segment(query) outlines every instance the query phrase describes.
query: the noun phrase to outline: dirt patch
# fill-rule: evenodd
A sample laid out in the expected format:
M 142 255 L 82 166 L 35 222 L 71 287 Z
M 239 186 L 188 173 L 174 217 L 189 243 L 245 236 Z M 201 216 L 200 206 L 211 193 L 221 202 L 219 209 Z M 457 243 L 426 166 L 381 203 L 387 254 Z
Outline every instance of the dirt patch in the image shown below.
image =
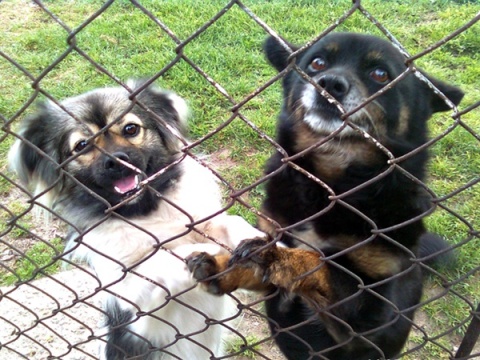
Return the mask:
M 225 149 L 221 149 L 213 153 L 208 156 L 208 162 L 214 164 L 215 164 L 215 169 L 219 171 L 220 173 L 223 170 L 237 167 L 239 165 L 233 160 L 232 159 L 231 154 L 231 150 L 226 148 Z
M 77 269 L 60 273 L 48 278 L 44 278 L 16 287 L 0 287 L 0 338 L 3 346 L 0 352 L 0 360 L 24 359 L 21 354 L 33 360 L 45 359 L 50 356 L 66 359 L 90 359 L 96 355 L 98 344 L 88 341 L 94 330 L 98 328 L 101 317 L 98 296 L 77 303 L 78 298 L 87 297 L 98 284 L 94 277 L 84 270 Z M 70 351 L 70 346 L 78 344 Z
M 20 354 L 32 360 L 43 360 L 50 357 L 72 360 L 95 359 L 99 343 L 89 338 L 99 330 L 102 317 L 100 306 L 101 300 L 101 295 L 89 296 L 95 293 L 95 288 L 99 285 L 92 273 L 83 269 L 74 269 L 59 273 L 51 277 L 41 279 L 16 287 L 6 287 L 0 288 L 0 338 L 3 346 L 0 352 L 0 360 L 8 360 L 25 359 Z M 269 331 L 264 319 L 250 311 L 246 310 L 242 314 L 240 319 L 235 326 L 236 331 L 262 344 L 254 346 L 255 359 L 283 360 L 284 358 L 275 346 L 272 341 L 262 342 L 269 336 Z M 241 293 L 237 295 L 244 302 L 251 302 L 255 299 L 252 294 Z M 235 360 L 243 360 L 252 359 L 251 355 L 230 357 Z

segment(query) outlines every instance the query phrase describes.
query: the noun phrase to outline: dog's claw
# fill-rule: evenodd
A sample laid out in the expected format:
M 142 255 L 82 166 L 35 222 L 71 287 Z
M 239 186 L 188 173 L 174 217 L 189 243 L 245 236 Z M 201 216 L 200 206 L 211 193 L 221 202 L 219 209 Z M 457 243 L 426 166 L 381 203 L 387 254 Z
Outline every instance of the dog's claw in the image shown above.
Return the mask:
M 267 266 L 271 261 L 271 252 L 277 247 L 273 244 L 269 244 L 263 239 L 244 240 L 234 251 L 229 261 L 229 266 L 239 265 L 240 266 L 250 266 L 255 265 L 263 267 Z

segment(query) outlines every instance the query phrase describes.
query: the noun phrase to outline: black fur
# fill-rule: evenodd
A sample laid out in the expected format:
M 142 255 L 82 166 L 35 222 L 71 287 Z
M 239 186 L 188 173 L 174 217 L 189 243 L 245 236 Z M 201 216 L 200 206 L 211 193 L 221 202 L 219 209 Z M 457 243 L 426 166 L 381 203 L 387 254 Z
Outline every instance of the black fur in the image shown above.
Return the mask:
M 134 318 L 133 314 L 131 312 L 123 310 L 121 308 L 116 300 L 112 300 L 109 306 L 105 308 L 106 316 L 105 326 L 110 329 L 110 333 L 108 339 L 105 349 L 105 355 L 107 359 L 121 359 L 130 356 L 142 356 L 142 359 L 148 359 L 147 355 L 150 344 L 147 340 L 142 339 L 134 333 L 128 330 L 125 324 L 131 323 Z
M 404 345 L 411 327 L 411 320 L 422 293 L 421 269 L 411 259 L 445 249 L 446 245 L 439 237 L 427 234 L 421 218 L 394 229 L 388 229 L 424 214 L 432 205 L 427 193 L 411 176 L 421 181 L 425 179 L 427 152 L 423 150 L 398 163 L 401 168 L 390 166 L 388 153 L 380 149 L 366 137 L 365 132 L 375 138 L 396 158 L 408 154 L 427 141 L 426 120 L 435 112 L 449 110 L 445 102 L 412 73 L 366 107 L 367 115 L 357 112 L 349 120 L 358 130 L 349 129 L 328 140 L 328 127 L 335 121 L 340 124 L 340 111 L 318 93 L 303 100 L 308 82 L 292 69 L 283 79 L 284 101 L 277 126 L 277 141 L 290 156 L 307 148 L 307 138 L 326 142 L 293 162 L 327 184 L 337 196 L 379 176 L 377 180 L 341 199 L 347 206 L 338 201 L 333 203 L 327 190 L 317 182 L 284 163 L 282 154 L 275 153 L 267 164 L 266 173 L 270 174 L 285 166 L 267 182 L 263 211 L 285 228 L 313 216 L 309 223 L 293 227 L 300 233 L 310 227 L 318 239 L 307 241 L 309 245 L 320 248 L 330 262 L 330 281 L 336 304 L 329 309 L 330 315 L 320 317 L 300 298 L 280 294 L 267 302 L 267 312 L 277 344 L 289 359 L 366 359 L 389 358 L 396 356 Z M 404 57 L 389 43 L 376 37 L 349 33 L 337 33 L 326 36 L 299 55 L 294 62 L 315 81 L 321 85 L 349 111 L 398 76 L 406 69 Z M 269 38 L 264 47 L 268 60 L 279 72 L 287 68 L 290 53 L 273 38 Z M 463 97 L 461 90 L 429 77 L 439 90 L 456 105 Z M 363 241 L 366 254 L 372 249 L 372 255 L 335 254 Z M 296 237 L 284 234 L 281 240 L 292 248 L 303 244 Z M 364 286 L 371 286 L 375 293 L 359 290 Z M 390 265 L 381 266 L 375 262 L 380 258 Z M 306 117 L 310 114 L 314 120 L 306 125 Z M 388 75 L 387 82 L 382 82 L 385 71 Z M 333 156 L 337 154 L 345 158 L 340 161 Z M 310 113 L 305 103 L 312 103 Z M 376 229 L 387 229 L 377 235 Z M 360 215 L 349 207 L 360 210 Z M 299 49 L 291 44 L 292 50 Z

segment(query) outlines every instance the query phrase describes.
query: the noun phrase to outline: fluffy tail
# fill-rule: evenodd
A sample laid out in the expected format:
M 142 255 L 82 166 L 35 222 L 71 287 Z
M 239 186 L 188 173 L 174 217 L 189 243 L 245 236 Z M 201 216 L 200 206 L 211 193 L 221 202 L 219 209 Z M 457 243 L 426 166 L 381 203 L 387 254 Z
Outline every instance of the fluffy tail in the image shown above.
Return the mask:
M 420 240 L 419 253 L 418 258 L 420 258 L 424 264 L 436 269 L 440 268 L 445 269 L 452 268 L 456 261 L 456 257 L 455 252 L 447 242 L 440 236 L 436 234 L 432 233 L 426 233 L 421 236 Z

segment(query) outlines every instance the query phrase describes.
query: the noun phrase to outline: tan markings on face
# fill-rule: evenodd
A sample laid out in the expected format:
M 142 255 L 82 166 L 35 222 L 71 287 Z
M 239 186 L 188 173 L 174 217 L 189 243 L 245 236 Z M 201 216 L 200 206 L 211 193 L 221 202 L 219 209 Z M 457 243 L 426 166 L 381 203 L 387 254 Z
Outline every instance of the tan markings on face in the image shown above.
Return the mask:
M 100 133 L 101 129 L 92 124 L 82 124 L 88 127 L 90 131 L 83 131 L 79 130 L 72 133 L 69 140 L 69 144 L 73 155 L 77 154 L 75 148 L 80 141 L 89 139 L 94 134 L 99 134 L 92 139 L 94 147 L 88 151 L 82 153 L 69 163 L 68 168 L 74 170 L 77 168 L 84 168 L 92 165 L 103 152 L 98 149 L 102 149 L 107 152 L 112 153 L 116 151 L 120 148 L 137 147 L 141 147 L 145 144 L 151 144 L 160 143 L 158 137 L 155 132 L 146 130 L 141 120 L 134 114 L 129 113 L 119 120 L 113 116 L 109 117 L 108 122 L 116 121 L 108 130 Z M 136 124 L 138 133 L 134 136 L 125 135 L 124 130 L 126 125 Z
M 408 132 L 409 128 L 410 109 L 406 106 L 403 103 L 400 110 L 399 122 L 397 126 L 397 134 L 402 135 L 406 134 Z
M 339 48 L 339 44 L 334 42 L 331 42 L 325 46 L 325 49 L 329 52 L 334 53 L 338 52 Z
M 302 103 L 301 98 L 299 99 L 295 102 L 293 102 L 294 94 L 294 90 L 293 88 L 287 99 L 287 104 L 288 108 L 292 111 L 292 116 L 295 122 L 302 122 L 305 116 L 306 111 Z
M 354 113 L 349 118 L 352 124 L 359 126 L 363 129 L 368 129 L 368 133 L 376 139 L 376 140 L 381 141 L 386 133 L 386 126 L 384 118 L 387 109 L 384 109 L 377 99 L 376 99 L 362 106 Z M 361 80 L 354 76 L 350 79 L 352 86 L 349 96 L 345 100 L 343 105 L 347 111 L 350 111 L 363 103 L 365 99 L 371 96 L 369 93 L 367 88 Z
M 69 142 L 69 147 L 72 152 L 74 152 L 74 150 L 78 143 L 90 137 L 91 135 L 90 136 L 86 130 L 85 132 L 79 131 L 75 131 L 70 135 Z M 93 135 L 99 129 L 95 130 L 93 126 L 89 127 Z
M 358 116 L 359 120 L 353 122 L 356 124 L 368 129 L 368 133 L 373 137 L 380 142 L 384 140 L 387 130 L 385 118 L 385 111 L 378 101 L 374 100 L 363 108 L 363 110 L 359 110 Z
M 359 98 L 360 99 L 364 99 L 369 97 L 370 95 L 367 88 L 362 80 L 352 74 L 350 74 L 349 79 L 351 86 L 350 93 L 354 96 Z
M 327 182 L 332 181 L 341 176 L 350 164 L 357 162 L 368 165 L 380 161 L 381 155 L 375 145 L 361 138 L 353 137 L 342 138 L 341 140 L 331 139 L 320 145 L 317 144 L 324 138 L 314 132 L 304 123 L 301 122 L 296 124 L 294 131 L 296 136 L 295 151 L 300 152 L 312 146 L 319 145 L 312 149 L 310 155 L 313 160 L 315 171 L 314 175 L 319 177 L 319 179 Z
M 381 52 L 376 50 L 369 51 L 366 57 L 367 61 L 375 61 L 382 60 L 383 58 L 383 56 Z
M 85 127 L 84 131 L 78 130 L 74 132 L 70 135 L 69 142 L 71 153 L 73 155 L 77 155 L 77 151 L 74 150 L 80 142 L 89 139 L 92 135 L 97 133 L 100 129 L 96 126 L 92 124 L 81 124 Z M 83 168 L 93 163 L 95 159 L 98 155 L 98 151 L 94 149 L 90 149 L 89 151 L 85 151 L 70 162 L 67 166 L 68 169 L 73 170 Z
M 121 123 L 134 123 L 138 125 L 142 125 L 143 123 L 139 117 L 134 114 L 130 113 L 127 113 L 120 122 Z
M 131 113 L 127 113 L 124 117 L 118 120 L 113 116 L 109 117 L 106 121 L 110 124 L 113 120 L 115 123 L 108 131 L 112 136 L 113 146 L 129 146 L 133 145 L 138 146 L 142 144 L 146 141 L 145 137 L 147 132 L 143 125 L 143 122 L 135 115 Z M 129 125 L 138 125 L 138 133 L 134 136 L 125 136 L 124 131 L 125 127 Z M 107 140 L 102 136 L 100 136 L 96 144 L 102 148 L 106 148 L 107 144 L 100 144 L 102 140 Z

